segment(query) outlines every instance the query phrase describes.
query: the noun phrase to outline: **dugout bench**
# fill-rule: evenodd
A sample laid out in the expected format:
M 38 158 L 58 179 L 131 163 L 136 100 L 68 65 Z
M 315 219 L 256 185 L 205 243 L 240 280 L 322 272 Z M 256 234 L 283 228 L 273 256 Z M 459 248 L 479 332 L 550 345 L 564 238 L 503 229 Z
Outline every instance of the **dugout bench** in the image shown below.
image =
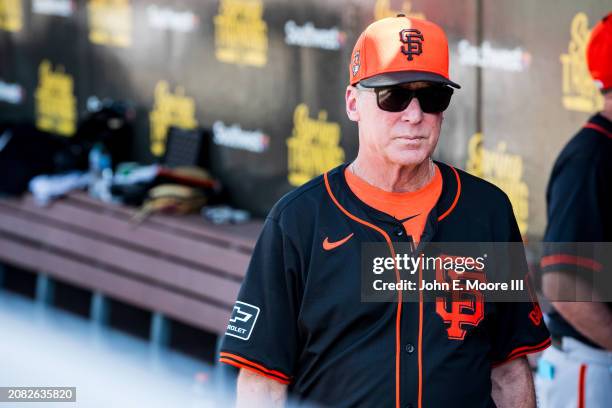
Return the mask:
M 30 194 L 19 198 L 0 198 L 0 262 L 36 272 L 36 298 L 45 301 L 53 297 L 53 282 L 58 281 L 91 291 L 90 318 L 103 323 L 108 313 L 107 300 L 114 299 L 151 312 L 149 340 L 157 344 L 164 344 L 168 337 L 168 318 L 175 320 L 218 336 L 224 332 L 231 310 L 263 222 L 255 221 L 239 225 L 213 225 L 198 215 L 178 216 L 152 215 L 140 224 L 134 224 L 130 219 L 137 209 L 101 202 L 91 198 L 85 193 L 79 191 L 52 203 L 47 207 L 38 207 Z

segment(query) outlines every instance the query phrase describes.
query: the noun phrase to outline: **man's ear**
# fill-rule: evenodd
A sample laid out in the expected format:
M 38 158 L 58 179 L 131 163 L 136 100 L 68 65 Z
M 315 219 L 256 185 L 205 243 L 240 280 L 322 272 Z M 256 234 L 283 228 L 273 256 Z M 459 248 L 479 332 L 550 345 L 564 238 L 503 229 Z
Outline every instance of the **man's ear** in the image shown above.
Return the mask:
M 353 86 L 349 85 L 346 89 L 345 97 L 346 109 L 347 115 L 350 120 L 356 122 L 360 120 L 360 117 L 358 112 L 357 103 L 357 98 L 358 90 Z

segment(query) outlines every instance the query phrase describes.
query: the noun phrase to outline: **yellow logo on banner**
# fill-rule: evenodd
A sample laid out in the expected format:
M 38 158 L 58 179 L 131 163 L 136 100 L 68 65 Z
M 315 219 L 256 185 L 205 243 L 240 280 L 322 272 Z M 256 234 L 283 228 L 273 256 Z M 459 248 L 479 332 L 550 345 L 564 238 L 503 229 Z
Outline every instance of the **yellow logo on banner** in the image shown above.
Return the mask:
M 219 14 L 214 17 L 216 57 L 221 62 L 241 65 L 264 66 L 267 62 L 268 40 L 267 25 L 263 18 L 263 12 L 264 6 L 262 0 L 220 0 Z
M 341 135 L 339 123 L 327 122 L 327 112 L 323 110 L 319 112 L 318 118 L 309 118 L 309 107 L 305 104 L 299 104 L 294 111 L 294 125 L 292 136 L 287 140 L 288 152 L 288 180 L 291 185 L 299 186 L 328 170 L 341 164 L 345 158 L 344 150 L 339 145 Z
M 500 188 L 508 195 L 513 207 L 521 234 L 526 234 L 528 227 L 529 205 L 529 190 L 527 185 L 523 179 L 523 160 L 520 155 L 512 154 L 506 152 L 507 147 L 505 142 L 499 142 L 495 150 L 489 150 L 483 147 L 483 137 L 481 133 L 476 133 L 470 139 L 468 145 L 468 157 L 466 165 L 466 170 L 472 174 L 482 178 L 496 185 Z
M 391 9 L 390 0 L 377 0 L 375 4 L 375 8 L 374 12 L 375 20 L 378 20 L 389 17 L 395 17 L 397 14 L 402 13 L 408 17 L 420 19 L 426 19 L 425 14 L 418 12 L 412 12 L 412 1 L 408 0 L 404 0 L 402 4 L 401 11 L 398 11 Z
M 63 67 L 58 67 L 56 71 L 52 70 L 51 63 L 47 60 L 43 60 L 39 67 L 39 82 L 35 93 L 36 115 L 36 127 L 41 130 L 66 136 L 71 136 L 75 133 L 76 127 L 76 99 L 73 93 L 73 78 L 69 75 L 65 73 Z
M 155 87 L 154 106 L 149 116 L 150 120 L 150 128 L 151 152 L 158 157 L 164 154 L 166 141 L 167 131 L 170 126 L 179 127 L 185 129 L 193 129 L 197 127 L 198 123 L 195 117 L 195 102 L 193 98 L 185 96 L 185 90 L 181 87 L 177 86 L 174 94 L 169 91 L 169 84 L 165 81 L 159 81 Z
M 131 45 L 132 22 L 132 10 L 129 0 L 89 0 L 87 8 L 89 21 L 89 38 L 92 43 L 103 45 L 122 47 L 127 47 Z
M 17 32 L 22 29 L 23 23 L 22 0 L 0 0 L 0 30 L 10 31 L 13 32 Z
M 598 89 L 595 85 L 592 78 L 589 73 L 585 55 L 590 32 L 588 25 L 588 18 L 586 14 L 581 12 L 576 15 L 572 21 L 570 31 L 571 39 L 568 46 L 568 53 L 560 55 L 560 59 L 562 66 L 562 91 L 563 93 L 562 102 L 565 109 L 569 110 L 589 113 L 598 111 L 603 108 L 603 97 Z

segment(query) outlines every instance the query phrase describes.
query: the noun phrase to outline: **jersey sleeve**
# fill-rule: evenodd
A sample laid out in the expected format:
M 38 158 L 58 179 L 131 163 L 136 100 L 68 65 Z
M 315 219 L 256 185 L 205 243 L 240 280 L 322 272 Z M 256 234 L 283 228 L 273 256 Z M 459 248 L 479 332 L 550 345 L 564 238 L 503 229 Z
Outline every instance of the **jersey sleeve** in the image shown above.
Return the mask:
M 497 313 L 494 326 L 493 341 L 490 357 L 492 366 L 495 367 L 528 354 L 542 351 L 551 345 L 551 338 L 544 322 L 541 310 L 536 298 L 531 302 L 518 302 L 496 303 Z
M 299 308 L 298 288 L 299 262 L 297 249 L 283 232 L 276 219 L 268 218 L 256 245 L 244 280 L 235 304 L 221 345 L 219 362 L 250 370 L 284 384 L 290 384 L 298 352 L 298 338 L 297 319 Z
M 508 255 L 507 264 L 511 266 L 513 277 L 521 278 L 524 283 L 522 290 L 516 294 L 516 301 L 497 302 L 492 305 L 496 311 L 492 326 L 493 328 L 491 335 L 492 340 L 490 356 L 491 364 L 495 367 L 528 354 L 541 351 L 550 346 L 551 342 L 550 334 L 544 322 L 542 314 L 530 277 L 524 250 L 522 246 L 522 239 L 511 206 L 508 200 L 506 213 L 507 229 L 503 230 L 504 242 L 508 243 Z
M 604 180 L 600 170 L 602 165 L 600 157 L 571 157 L 560 165 L 556 172 L 552 174 L 548 194 L 548 223 L 544 240 L 543 254 L 540 264 L 542 273 L 553 272 L 569 272 L 588 279 L 594 273 L 600 272 L 602 268 L 601 260 L 597 259 L 595 248 L 587 243 L 604 241 L 604 218 L 609 210 L 610 203 L 605 203 L 606 194 L 602 194 L 602 188 L 606 188 L 608 181 Z

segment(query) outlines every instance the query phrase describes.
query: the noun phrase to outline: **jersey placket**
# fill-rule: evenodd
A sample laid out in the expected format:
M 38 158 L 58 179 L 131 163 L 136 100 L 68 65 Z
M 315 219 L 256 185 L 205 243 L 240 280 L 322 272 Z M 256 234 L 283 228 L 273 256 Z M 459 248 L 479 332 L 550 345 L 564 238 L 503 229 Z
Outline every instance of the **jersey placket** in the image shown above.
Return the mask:
M 422 355 L 419 345 L 420 341 L 420 322 L 422 318 L 421 302 L 407 301 L 403 299 L 399 331 L 400 355 L 395 357 L 400 359 L 400 376 L 399 380 L 400 388 L 400 406 L 396 408 L 417 408 L 421 406 L 420 400 L 421 376 L 420 363 Z M 394 243 L 403 244 L 410 244 L 411 251 L 409 255 L 414 257 L 414 242 L 411 236 L 407 232 L 403 224 L 399 220 L 395 220 L 389 224 L 388 233 Z M 411 278 L 406 275 L 407 271 L 400 270 L 400 279 Z M 417 284 L 421 281 L 419 277 Z

